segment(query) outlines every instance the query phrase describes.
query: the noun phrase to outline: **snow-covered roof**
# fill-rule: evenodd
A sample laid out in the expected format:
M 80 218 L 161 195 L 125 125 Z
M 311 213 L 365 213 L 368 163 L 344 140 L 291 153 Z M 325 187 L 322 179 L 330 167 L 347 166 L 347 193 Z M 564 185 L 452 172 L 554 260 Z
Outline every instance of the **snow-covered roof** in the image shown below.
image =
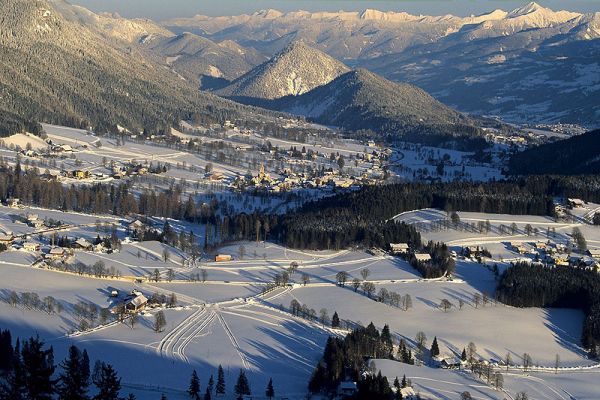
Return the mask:
M 128 225 L 131 227 L 142 227 L 144 225 L 140 220 L 136 220 L 132 222 Z
M 82 247 L 88 247 L 92 246 L 92 244 L 84 238 L 80 238 L 75 241 L 75 243 L 78 245 Z
M 148 301 L 148 300 L 142 293 L 131 300 L 130 301 L 129 303 L 136 307 L 136 308 L 147 303 Z
M 416 253 L 415 256 L 416 260 L 421 261 L 430 261 L 431 259 L 431 255 L 426 253 Z

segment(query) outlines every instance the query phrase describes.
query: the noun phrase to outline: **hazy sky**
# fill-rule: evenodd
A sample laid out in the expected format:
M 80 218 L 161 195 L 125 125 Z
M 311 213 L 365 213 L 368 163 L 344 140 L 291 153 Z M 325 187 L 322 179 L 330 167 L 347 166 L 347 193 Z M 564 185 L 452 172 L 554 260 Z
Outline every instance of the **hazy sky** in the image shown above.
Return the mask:
M 478 14 L 500 8 L 507 10 L 513 9 L 527 3 L 527 0 L 374 0 L 69 0 L 75 4 L 80 4 L 94 11 L 104 11 L 117 12 L 126 17 L 146 17 L 159 20 L 175 17 L 188 16 L 199 14 L 210 15 L 235 15 L 245 13 L 251 13 L 262 9 L 273 8 L 284 12 L 301 9 L 309 11 L 333 11 L 344 10 L 349 11 L 373 8 L 385 11 L 405 11 L 416 14 L 440 15 L 450 13 L 457 15 Z M 561 9 L 584 12 L 600 11 L 600 0 L 538 0 L 539 4 L 556 10 Z

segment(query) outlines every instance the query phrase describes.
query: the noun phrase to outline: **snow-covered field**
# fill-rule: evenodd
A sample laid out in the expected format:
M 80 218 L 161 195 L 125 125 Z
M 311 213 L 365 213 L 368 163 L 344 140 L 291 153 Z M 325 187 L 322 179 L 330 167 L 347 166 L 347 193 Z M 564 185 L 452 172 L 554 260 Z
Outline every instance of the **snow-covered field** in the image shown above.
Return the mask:
M 390 378 L 406 374 L 425 399 L 454 399 L 466 389 L 477 399 L 513 398 L 517 391 L 526 390 L 532 399 L 593 399 L 600 368 L 582 369 L 594 365 L 579 345 L 584 314 L 577 310 L 561 309 L 520 309 L 492 303 L 474 308 L 474 294 L 493 296 L 496 284 L 494 274 L 485 266 L 469 260 L 458 260 L 456 273 L 452 280 L 424 280 L 406 261 L 387 255 L 374 255 L 361 251 L 297 251 L 271 243 L 239 242 L 216 249 L 218 253 L 232 255 L 233 261 L 215 262 L 207 254 L 193 266 L 186 254 L 161 242 L 123 243 L 121 251 L 109 254 L 76 250 L 69 263 L 80 261 L 89 266 L 99 261 L 121 272 L 122 279 L 97 278 L 32 267 L 39 255 L 21 250 L 10 250 L 0 253 L 0 298 L 7 300 L 12 292 L 36 292 L 40 300 L 51 295 L 64 306 L 64 311 L 54 314 L 0 302 L 0 328 L 10 328 L 16 336 L 39 335 L 55 348 L 57 361 L 64 357 L 67 346 L 74 343 L 88 349 L 92 358 L 112 362 L 123 378 L 124 392 L 132 391 L 141 399 L 155 399 L 157 392 L 164 392 L 172 399 L 182 399 L 192 369 L 198 370 L 202 383 L 223 364 L 230 389 L 240 368 L 246 369 L 254 392 L 261 394 L 271 376 L 280 393 L 291 399 L 303 398 L 306 393 L 306 383 L 329 335 L 337 334 L 319 323 L 292 316 L 288 311 L 292 299 L 305 304 L 318 315 L 324 310 L 330 318 L 336 311 L 341 319 L 353 324 L 367 324 L 372 321 L 380 328 L 388 323 L 396 339 L 405 338 L 411 346 L 418 331 L 425 332 L 429 343 L 436 336 L 443 355 L 459 354 L 470 341 L 476 344 L 478 356 L 487 360 L 502 360 L 508 352 L 517 365 L 524 352 L 530 354 L 536 366 L 552 368 L 557 353 L 562 361 L 560 373 L 504 371 L 506 393 L 497 391 L 468 373 L 378 360 L 375 364 Z M 575 222 L 557 222 L 544 217 L 459 213 L 463 224 L 489 220 L 492 228 L 488 234 L 452 228 L 439 230 L 428 227 L 434 221 L 447 218 L 446 213 L 433 209 L 401 214 L 397 219 L 420 225 L 424 238 L 447 242 L 454 248 L 469 245 L 481 245 L 489 248 L 497 264 L 514 253 L 506 247 L 506 242 L 546 240 L 547 227 L 556 228 L 555 241 L 566 241 L 573 227 L 580 227 L 591 247 L 600 242 L 597 228 L 584 223 L 597 205 L 588 205 L 589 209 L 577 211 Z M 156 308 L 145 311 L 133 328 L 125 324 L 114 323 L 72 336 L 67 334 L 79 329 L 79 320 L 74 311 L 77 303 L 92 303 L 101 308 L 111 307 L 116 300 L 109 295 L 115 290 L 124 295 L 135 289 L 150 297 L 153 293 L 177 295 L 178 307 L 165 310 L 167 325 L 163 332 L 157 333 L 152 330 Z M 36 230 L 16 221 L 14 217 L 36 212 L 41 219 L 59 219 L 68 225 L 63 234 L 91 239 L 106 233 L 103 227 L 96 228 L 96 220 L 118 227 L 118 237 L 125 238 L 125 221 L 108 216 L 96 216 L 39 209 L 13 209 L 0 206 L 0 228 L 4 233 L 31 234 Z M 350 283 L 355 277 L 362 282 L 365 268 L 369 271 L 367 280 L 375 284 L 376 292 L 382 289 L 411 297 L 413 306 L 406 311 L 370 299 L 360 288 L 355 292 Z M 298 264 L 298 270 L 289 277 L 292 285 L 261 294 L 274 277 L 288 269 L 293 262 Z M 500 234 L 498 226 L 517 223 L 516 235 Z M 336 274 L 342 270 L 349 275 L 346 287 L 336 286 Z M 160 271 L 161 281 L 149 282 L 144 279 L 156 269 Z M 524 231 L 527 224 L 540 228 L 537 236 L 527 236 Z M 189 278 L 206 270 L 206 282 L 190 282 Z M 448 312 L 443 312 L 439 305 L 443 298 L 454 304 Z M 175 278 L 171 283 L 165 279 L 168 269 L 175 271 Z M 174 222 L 171 226 L 188 231 L 191 226 Z M 165 249 L 170 256 L 164 261 Z M 309 277 L 305 286 L 303 276 Z

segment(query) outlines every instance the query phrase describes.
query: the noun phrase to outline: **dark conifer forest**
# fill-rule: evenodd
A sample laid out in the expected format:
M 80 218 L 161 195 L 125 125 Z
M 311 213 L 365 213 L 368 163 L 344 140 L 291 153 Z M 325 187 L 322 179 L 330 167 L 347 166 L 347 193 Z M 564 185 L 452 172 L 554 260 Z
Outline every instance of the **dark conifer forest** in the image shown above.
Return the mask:
M 514 175 L 551 174 L 573 175 L 578 174 L 600 174 L 600 160 L 597 158 L 600 153 L 600 130 L 596 130 L 570 138 L 528 149 L 513 156 L 509 163 L 509 172 Z

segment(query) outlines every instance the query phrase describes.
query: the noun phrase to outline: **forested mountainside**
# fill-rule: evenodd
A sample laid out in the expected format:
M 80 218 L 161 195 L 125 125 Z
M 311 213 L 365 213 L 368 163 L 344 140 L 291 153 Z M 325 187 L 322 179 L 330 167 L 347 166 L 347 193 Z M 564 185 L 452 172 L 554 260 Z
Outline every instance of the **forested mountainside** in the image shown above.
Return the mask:
M 216 80 L 232 80 L 242 75 L 260 63 L 264 62 L 268 58 L 251 48 L 244 48 L 232 41 L 224 41 L 217 44 L 209 39 L 187 32 L 176 35 L 154 35 L 150 34 L 141 38 L 139 42 L 142 48 L 149 49 L 164 59 L 166 63 L 189 81 L 197 83 L 201 80 L 211 79 Z
M 392 82 L 382 77 L 363 69 L 359 69 L 343 74 L 328 84 L 316 88 L 309 92 L 299 96 L 289 96 L 274 102 L 275 109 L 305 116 L 323 124 L 340 126 L 348 130 L 371 130 L 382 135 L 394 137 L 409 136 L 417 138 L 428 135 L 461 136 L 469 137 L 476 136 L 481 132 L 474 125 L 474 120 L 440 103 L 424 91 L 412 85 Z
M 187 118 L 196 113 L 216 118 L 233 119 L 243 107 L 209 94 L 199 92 L 196 85 L 183 79 L 151 56 L 130 46 L 126 40 L 114 37 L 114 29 L 102 35 L 102 26 L 93 25 L 93 30 L 87 22 L 70 14 L 66 18 L 62 13 L 78 13 L 81 8 L 75 8 L 60 0 L 5 0 L 0 3 L 0 133 L 5 135 L 24 130 L 36 131 L 38 121 L 86 128 L 90 126 L 98 130 L 107 130 L 119 124 L 133 131 L 146 128 L 152 131 L 166 127 L 182 118 Z
M 509 172 L 514 175 L 521 175 L 562 174 L 566 175 L 583 174 L 600 174 L 600 130 L 596 130 L 584 134 L 555 142 L 528 149 L 512 156 L 509 163 Z

